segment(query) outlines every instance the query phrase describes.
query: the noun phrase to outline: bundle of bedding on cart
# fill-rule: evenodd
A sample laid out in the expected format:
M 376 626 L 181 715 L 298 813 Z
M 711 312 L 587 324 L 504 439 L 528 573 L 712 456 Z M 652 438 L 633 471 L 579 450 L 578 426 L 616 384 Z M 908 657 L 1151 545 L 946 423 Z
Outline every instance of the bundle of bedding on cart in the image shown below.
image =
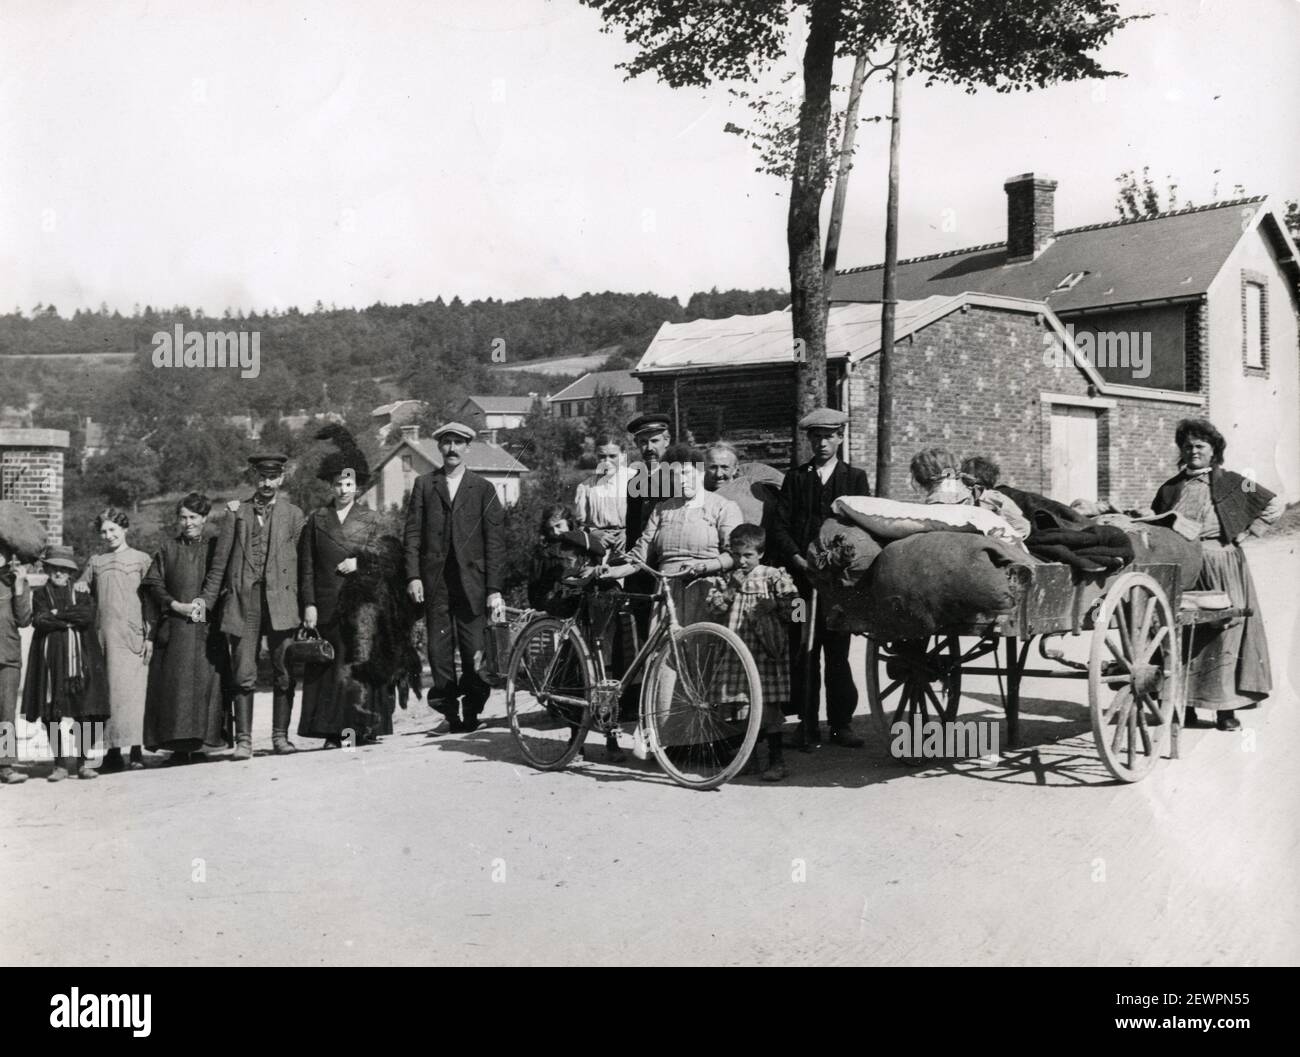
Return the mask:
M 827 520 L 806 553 L 829 627 L 897 638 L 921 637 L 943 627 L 990 619 L 1015 607 L 1033 559 L 1020 547 L 1006 540 L 1008 524 L 993 512 L 970 506 L 906 503 L 871 497 L 841 497 L 831 507 L 837 517 Z
M 0 549 L 13 555 L 21 562 L 32 562 L 40 557 L 46 545 L 46 534 L 42 525 L 26 507 L 9 500 L 0 500 Z
M 1172 513 L 1159 516 L 1120 512 L 1110 502 L 1066 505 L 1039 494 L 1000 484 L 998 490 L 1009 496 L 1024 512 L 1032 527 L 1025 544 L 1040 560 L 1069 564 L 1084 573 L 1110 572 L 1131 564 L 1177 564 L 1182 590 L 1190 590 L 1195 584 L 1200 572 L 1202 552 L 1198 539 L 1199 527 Z

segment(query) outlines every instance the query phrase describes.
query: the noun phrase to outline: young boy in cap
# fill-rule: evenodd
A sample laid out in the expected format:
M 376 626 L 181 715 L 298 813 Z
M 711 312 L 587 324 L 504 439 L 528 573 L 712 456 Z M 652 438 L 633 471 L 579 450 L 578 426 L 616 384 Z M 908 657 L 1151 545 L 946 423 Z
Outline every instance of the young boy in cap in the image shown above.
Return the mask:
M 285 661 L 285 650 L 301 620 L 298 593 L 298 540 L 306 519 L 302 511 L 279 493 L 284 483 L 287 455 L 261 452 L 249 458 L 250 478 L 256 489 L 252 498 L 227 514 L 221 524 L 213 562 L 205 580 L 201 597 L 205 612 L 213 612 L 220 597 L 222 601 L 221 628 L 229 643 L 235 691 L 235 761 L 252 759 L 251 735 L 258 654 L 262 637 L 266 638 L 274 675 L 272 715 L 273 752 L 281 755 L 298 751 L 288 737 L 293 704 L 294 682 Z
M 839 457 L 847 414 L 823 406 L 806 415 L 798 425 L 808 436 L 813 458 L 786 474 L 772 518 L 769 535 L 776 555 L 791 573 L 802 597 L 810 603 L 804 611 L 811 614 L 812 586 L 807 576 L 809 565 L 804 553 L 826 519 L 832 516 L 831 503 L 843 495 L 870 495 L 869 481 L 865 471 L 850 466 Z M 851 633 L 826 629 L 823 611 L 818 607 L 812 629 L 812 650 L 808 651 L 803 640 L 803 626 L 797 622 L 791 627 L 792 702 L 801 717 L 801 747 L 808 752 L 820 745 L 821 656 L 826 660 L 827 712 L 831 742 L 845 747 L 860 748 L 864 741 L 852 731 L 851 722 L 857 703 L 857 693 L 848 661 Z
M 491 482 L 466 468 L 467 454 L 477 431 L 454 421 L 433 432 L 443 465 L 416 479 L 406 509 L 404 535 L 405 566 L 410 598 L 425 607 L 428 653 L 433 682 L 427 694 L 430 707 L 446 716 L 451 733 L 469 732 L 478 728 L 478 718 L 491 690 L 478 673 L 477 658 L 484 650 L 487 621 L 503 622 L 505 611 L 502 588 L 505 547 L 504 511 Z M 459 653 L 461 673 L 458 681 L 455 669 Z

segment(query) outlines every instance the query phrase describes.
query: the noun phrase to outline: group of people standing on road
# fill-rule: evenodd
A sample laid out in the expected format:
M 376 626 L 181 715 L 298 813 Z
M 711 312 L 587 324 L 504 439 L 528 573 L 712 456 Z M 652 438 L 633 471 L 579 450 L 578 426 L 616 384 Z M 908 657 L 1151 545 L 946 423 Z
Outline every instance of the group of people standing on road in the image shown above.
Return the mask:
M 424 617 L 430 675 L 428 702 L 453 733 L 476 730 L 491 689 L 480 673 L 487 625 L 504 621 L 505 514 L 492 483 L 465 466 L 475 429 L 453 421 L 433 433 L 443 464 L 414 481 L 400 540 L 382 533 L 379 516 L 356 502 L 370 475 L 366 459 L 341 426 L 321 431 L 335 446 L 318 473 L 334 490 L 331 502 L 307 516 L 282 494 L 287 456 L 264 452 L 249 459 L 253 496 L 229 503 L 215 527 L 209 497 L 193 491 L 176 503 L 176 534 L 150 555 L 129 547 L 129 516 L 109 508 L 95 522 L 106 549 L 80 569 L 70 547 L 54 546 L 43 560 L 48 579 L 38 587 L 0 546 L 0 725 L 11 728 L 19 694 L 18 627 L 35 626 L 21 693 L 23 716 L 46 725 L 57 756 L 50 780 L 143 767 L 143 749 L 170 751 L 170 762 L 186 763 L 233 742 L 233 760 L 252 758 L 253 701 L 262 641 L 270 653 L 272 681 L 271 749 L 278 755 L 298 751 L 289 736 L 295 685 L 288 653 L 297 641 L 316 640 L 304 680 L 298 736 L 323 740 L 325 748 L 369 742 L 390 731 L 398 694 L 420 689 L 422 672 L 409 632 Z M 868 476 L 841 457 L 846 414 L 821 407 L 801 419 L 813 456 L 786 474 L 776 496 L 748 512 L 724 493 L 740 472 L 735 448 L 718 441 L 705 452 L 673 441 L 669 416 L 648 412 L 627 424 L 642 461 L 629 469 L 618 437 L 596 437 L 596 471 L 580 483 L 572 502 L 546 508 L 529 602 L 541 607 L 563 570 L 587 565 L 610 588 L 648 597 L 655 584 L 641 566 L 691 574 L 678 599 L 682 622 L 707 619 L 730 625 L 749 646 L 762 677 L 768 762 L 762 778 L 775 782 L 787 777 L 781 734 L 786 715 L 800 717 L 796 745 L 808 752 L 820 747 L 823 664 L 828 743 L 852 749 L 864 743 L 851 727 L 858 696 L 849 665 L 850 633 L 830 628 L 817 608 L 806 551 L 841 496 L 870 496 Z M 1199 629 L 1192 658 L 1187 723 L 1196 725 L 1196 707 L 1216 710 L 1220 729 L 1235 729 L 1234 710 L 1263 701 L 1272 686 L 1258 603 L 1240 542 L 1281 515 L 1280 498 L 1222 467 L 1225 440 L 1209 421 L 1195 419 L 1177 426 L 1180 473 L 1159 488 L 1155 512 L 1174 511 L 1198 526 L 1205 559 L 1198 587 L 1225 593 L 1250 614 L 1223 629 Z M 912 469 L 931 502 L 977 502 L 1007 515 L 1017 535 L 1029 526 L 990 480 L 933 448 Z M 92 744 L 62 752 L 55 731 L 65 720 L 103 725 L 106 754 L 98 772 L 85 765 Z M 0 784 L 25 780 L 0 748 Z M 648 598 L 635 613 L 636 639 L 648 630 Z M 606 749 L 616 760 L 623 754 L 612 737 Z

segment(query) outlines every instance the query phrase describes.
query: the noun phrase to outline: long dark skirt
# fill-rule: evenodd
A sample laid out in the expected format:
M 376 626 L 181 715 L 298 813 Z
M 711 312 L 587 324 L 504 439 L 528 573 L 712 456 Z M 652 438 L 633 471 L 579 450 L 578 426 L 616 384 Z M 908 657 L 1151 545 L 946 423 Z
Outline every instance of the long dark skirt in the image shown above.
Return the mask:
M 1212 540 L 1203 540 L 1203 566 L 1196 588 L 1228 594 L 1234 607 L 1249 607 L 1254 615 L 1227 628 L 1200 627 L 1195 631 L 1189 665 L 1187 706 L 1212 710 L 1229 710 L 1252 707 L 1268 696 L 1272 689 L 1270 659 L 1259 601 L 1243 551 L 1236 543 L 1225 544 Z
M 339 622 L 318 627 L 321 636 L 334 648 L 335 660 L 329 665 L 306 665 L 302 685 L 302 701 L 298 731 L 300 737 L 341 739 L 346 731 L 352 731 L 354 738 L 392 733 L 392 715 L 396 699 L 394 690 L 381 685 L 362 682 L 352 677 Z
M 198 751 L 205 746 L 220 747 L 224 745 L 222 730 L 225 709 L 222 688 L 222 677 L 228 662 L 224 638 L 213 623 L 194 623 L 188 620 L 169 616 L 163 622 L 150 666 L 144 725 L 145 746 L 152 750 L 163 749 L 179 752 Z

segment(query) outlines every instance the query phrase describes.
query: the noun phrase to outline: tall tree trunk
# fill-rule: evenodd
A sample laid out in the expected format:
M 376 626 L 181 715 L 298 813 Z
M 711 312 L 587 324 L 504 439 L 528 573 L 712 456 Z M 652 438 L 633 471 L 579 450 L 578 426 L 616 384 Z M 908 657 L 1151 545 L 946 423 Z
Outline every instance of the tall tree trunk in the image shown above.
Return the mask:
M 889 171 L 886 219 L 878 391 L 877 448 L 875 483 L 875 494 L 884 497 L 889 496 L 892 459 L 892 365 L 895 335 L 898 207 L 899 187 L 899 151 L 901 120 L 901 90 L 904 60 L 900 45 L 894 54 Z
M 813 0 L 809 12 L 809 27 L 803 62 L 804 97 L 802 101 L 787 227 L 787 239 L 790 265 L 792 322 L 795 347 L 792 351 L 796 384 L 796 403 L 792 434 L 792 466 L 808 459 L 808 442 L 796 425 L 800 417 L 826 402 L 826 298 L 820 232 L 820 211 L 827 167 L 826 141 L 830 122 L 833 65 L 841 21 L 840 0 Z
M 830 216 L 828 225 L 824 257 L 824 281 L 827 297 L 827 311 L 829 307 L 829 296 L 835 275 L 840 237 L 854 150 L 861 94 L 868 75 L 868 56 L 864 53 L 857 56 L 850 86 L 850 91 L 838 159 L 838 166 Z

